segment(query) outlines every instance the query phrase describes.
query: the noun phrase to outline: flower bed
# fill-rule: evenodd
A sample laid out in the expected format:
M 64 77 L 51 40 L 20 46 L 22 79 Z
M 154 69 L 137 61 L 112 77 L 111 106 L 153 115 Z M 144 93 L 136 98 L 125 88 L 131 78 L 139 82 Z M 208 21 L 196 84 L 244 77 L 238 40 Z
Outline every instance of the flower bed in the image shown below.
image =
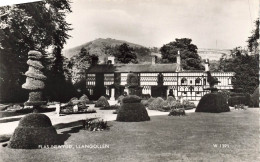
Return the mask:
M 83 127 L 85 130 L 92 131 L 99 131 L 108 130 L 109 128 L 108 123 L 107 125 L 107 121 L 102 120 L 104 119 L 101 120 L 91 119 L 87 119 L 83 121 Z

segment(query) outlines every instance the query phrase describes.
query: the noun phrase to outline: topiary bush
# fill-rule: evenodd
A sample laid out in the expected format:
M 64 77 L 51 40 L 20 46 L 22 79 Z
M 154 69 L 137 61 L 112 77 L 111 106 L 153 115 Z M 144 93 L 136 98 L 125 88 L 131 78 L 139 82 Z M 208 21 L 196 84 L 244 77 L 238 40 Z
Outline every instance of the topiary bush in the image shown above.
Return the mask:
M 189 101 L 190 100 L 183 100 L 183 104 L 182 104 L 185 109 L 191 109 L 196 108 L 195 104 L 194 103 Z
M 153 110 L 160 110 L 161 108 L 161 104 L 164 100 L 160 97 L 158 97 L 152 101 L 150 105 L 149 103 L 148 109 Z
M 170 105 L 167 101 L 163 101 L 162 103 L 161 101 L 161 104 L 159 108 L 158 109 L 159 111 L 163 111 L 166 112 L 171 110 L 171 106 Z
M 90 101 L 88 97 L 86 96 L 88 95 L 83 94 L 79 99 L 80 101 L 86 103 L 84 104 L 90 103 Z
M 97 101 L 95 104 L 95 107 L 106 107 L 110 106 L 107 100 L 104 96 L 101 96 Z
M 225 112 L 229 112 L 230 110 L 225 98 L 219 93 L 211 93 L 204 95 L 199 102 L 195 111 L 196 112 L 207 112 L 216 113 Z
M 134 95 L 130 95 L 128 96 L 127 96 L 122 99 L 122 103 L 140 103 L 141 102 L 141 98 L 138 96 Z
M 31 51 L 28 52 L 28 59 L 27 63 L 29 66 L 28 70 L 25 74 L 26 78 L 26 82 L 22 85 L 22 88 L 29 90 L 29 97 L 28 101 L 23 105 L 30 106 L 34 106 L 35 110 L 36 109 L 42 105 L 47 103 L 44 101 L 43 100 L 43 94 L 42 90 L 46 87 L 45 86 L 44 82 L 47 78 L 43 73 L 44 66 L 42 65 L 41 60 L 41 59 L 43 56 L 41 53 L 41 52 L 31 50 Z
M 137 96 L 127 96 L 129 97 L 125 100 L 123 100 L 123 104 L 120 107 L 117 112 L 118 115 L 117 116 L 116 121 L 133 122 L 147 121 L 151 119 L 150 118 L 148 115 L 147 111 L 144 106 L 140 103 L 141 99 L 136 97 Z
M 168 116 L 182 116 L 186 115 L 185 110 L 184 108 L 181 108 L 177 109 L 172 109 L 169 114 Z
M 29 114 L 23 117 L 20 121 L 18 126 L 15 130 L 12 136 L 8 145 L 9 148 L 22 149 L 32 149 L 39 148 L 39 145 L 55 145 L 59 144 L 58 136 L 55 128 L 53 127 L 49 117 L 43 114 L 39 114 L 35 113 L 36 114 Z
M 126 96 L 120 95 L 118 98 L 118 103 L 122 104 L 122 99 Z

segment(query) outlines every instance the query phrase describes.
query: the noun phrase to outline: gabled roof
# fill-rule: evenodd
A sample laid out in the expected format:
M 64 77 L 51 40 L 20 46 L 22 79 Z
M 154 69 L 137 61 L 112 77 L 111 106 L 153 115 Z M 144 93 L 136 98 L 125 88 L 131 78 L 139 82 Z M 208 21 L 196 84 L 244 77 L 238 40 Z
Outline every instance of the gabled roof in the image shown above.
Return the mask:
M 175 63 L 171 64 L 113 64 L 115 65 L 102 64 L 91 66 L 85 71 L 88 73 L 112 73 L 116 72 L 120 73 L 137 72 L 177 72 L 179 69 L 179 65 Z

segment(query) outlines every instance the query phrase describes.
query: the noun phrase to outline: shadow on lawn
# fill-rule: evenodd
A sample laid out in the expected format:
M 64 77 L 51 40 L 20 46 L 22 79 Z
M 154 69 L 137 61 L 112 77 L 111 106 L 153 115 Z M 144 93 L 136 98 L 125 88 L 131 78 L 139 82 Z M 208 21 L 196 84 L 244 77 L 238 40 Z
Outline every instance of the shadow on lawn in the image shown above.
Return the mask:
M 54 125 L 55 129 L 58 130 L 60 129 L 71 128 L 68 130 L 60 132 L 63 134 L 58 134 L 60 140 L 59 142 L 63 144 L 61 144 L 62 146 L 67 139 L 68 141 L 68 139 L 71 135 L 69 134 L 74 133 L 78 133 L 82 128 L 83 130 L 83 124 L 84 120 L 80 120 L 76 121 L 68 123 L 62 123 Z M 91 118 L 93 120 L 97 118 Z

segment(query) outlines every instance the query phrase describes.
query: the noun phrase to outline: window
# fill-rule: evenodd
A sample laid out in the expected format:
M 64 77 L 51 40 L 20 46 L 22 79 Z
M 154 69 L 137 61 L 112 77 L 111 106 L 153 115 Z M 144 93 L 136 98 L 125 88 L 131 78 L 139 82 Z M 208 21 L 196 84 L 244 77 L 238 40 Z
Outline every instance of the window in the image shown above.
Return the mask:
M 228 79 L 228 85 L 231 85 L 232 83 L 232 78 L 230 76 Z
M 187 83 L 187 79 L 186 78 L 182 78 L 181 81 L 181 85 L 186 85 Z
M 190 84 L 192 84 L 192 80 L 190 80 Z
M 206 79 L 203 79 L 203 84 L 206 85 Z
M 195 85 L 200 85 L 201 83 L 201 79 L 199 78 L 198 77 L 195 81 Z

